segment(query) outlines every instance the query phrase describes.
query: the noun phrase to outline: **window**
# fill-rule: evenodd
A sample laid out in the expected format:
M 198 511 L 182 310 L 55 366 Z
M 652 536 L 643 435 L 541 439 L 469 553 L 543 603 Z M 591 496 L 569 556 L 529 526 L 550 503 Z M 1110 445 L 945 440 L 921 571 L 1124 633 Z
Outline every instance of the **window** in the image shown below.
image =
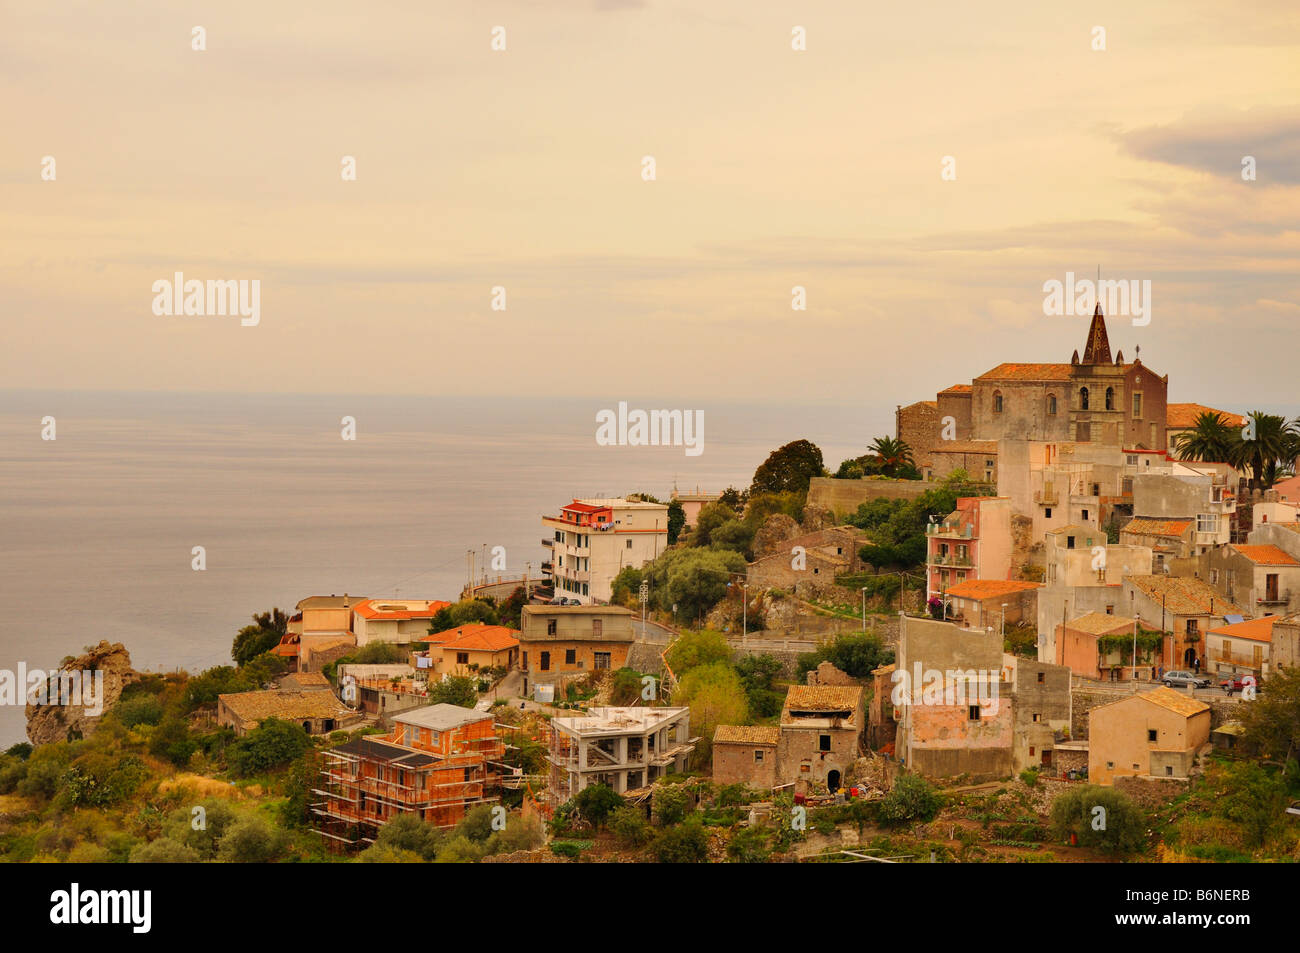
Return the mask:
M 1041 671 L 1037 673 L 1037 683 L 1041 684 L 1045 683 L 1045 673 Z
M 762 763 L 764 760 L 764 754 L 763 750 L 759 749 L 754 749 L 754 763 Z
M 829 752 L 831 749 L 831 736 L 828 734 L 819 735 L 819 751 L 824 752 Z
M 565 663 L 568 665 L 573 665 L 576 661 L 576 649 L 565 649 Z
M 1032 716 L 1032 721 L 1035 723 L 1039 723 L 1041 719 L 1041 714 L 1036 712 Z
M 1113 769 L 1114 767 L 1114 762 L 1108 761 L 1107 764 L 1107 768 L 1109 769 Z
M 633 545 L 633 541 L 630 538 L 626 540 L 626 547 L 627 549 L 631 549 Z
M 1194 636 L 1198 634 L 1198 619 L 1192 618 L 1187 620 L 1186 625 L 1186 634 L 1189 636 Z
M 976 721 L 980 720 L 980 707 L 978 704 L 968 706 L 968 720 L 972 721 Z
M 1066 549 L 1075 549 L 1075 537 L 1072 535 L 1067 535 L 1066 542 Z
M 603 634 L 603 619 L 593 619 L 591 625 L 591 629 L 593 637 L 601 637 Z
M 1030 746 L 1029 751 L 1029 756 L 1032 756 L 1031 757 L 1035 755 L 1035 748 L 1034 746 Z
M 1055 395 L 1049 395 L 1047 399 L 1047 415 L 1057 415 L 1057 399 Z
M 468 663 L 469 659 L 467 652 L 457 652 L 456 659 L 456 663 L 459 665 L 463 665 Z
M 1089 518 L 1089 510 L 1084 508 L 1081 512 L 1081 516 L 1083 521 L 1087 521 Z
M 1173 765 L 1166 765 L 1165 771 L 1167 776 L 1173 776 Z
M 1105 607 L 1105 615 L 1114 615 L 1114 605 L 1110 604 Z
M 1052 509 L 1048 506 L 1045 510 L 1045 518 L 1050 519 L 1052 516 Z
M 1114 390 L 1111 386 L 1106 388 L 1104 402 L 1104 409 L 1108 411 L 1114 409 Z
M 1003 409 L 1003 397 L 1000 390 L 995 390 L 993 396 L 993 413 L 1002 413 Z
M 550 653 L 545 651 L 540 653 L 540 669 L 543 671 L 549 671 L 550 665 Z
M 1126 461 L 1127 465 L 1132 466 L 1136 466 L 1138 462 L 1138 458 L 1137 455 L 1126 455 Z
M 547 623 L 547 635 L 555 635 L 557 631 L 557 619 L 550 619 Z
M 593 667 L 597 670 L 606 670 L 610 668 L 611 654 L 607 652 L 593 652 L 594 663 Z
M 1133 393 L 1133 417 L 1140 420 L 1142 416 L 1142 393 Z
M 1157 742 L 1158 738 L 1158 734 L 1157 730 L 1153 729 L 1149 729 L 1147 733 L 1147 739 L 1149 743 L 1153 743 Z
M 1197 533 L 1218 533 L 1218 514 L 1198 514 L 1197 519 Z
M 1079 394 L 1080 410 L 1089 410 L 1089 391 L 1087 387 L 1081 387 Z

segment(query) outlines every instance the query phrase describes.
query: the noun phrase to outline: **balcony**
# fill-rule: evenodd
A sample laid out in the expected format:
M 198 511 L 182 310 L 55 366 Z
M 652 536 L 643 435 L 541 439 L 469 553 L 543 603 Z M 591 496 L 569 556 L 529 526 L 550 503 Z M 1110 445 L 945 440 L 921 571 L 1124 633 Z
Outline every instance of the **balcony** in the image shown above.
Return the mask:
M 549 548 L 553 548 L 555 544 L 555 540 L 550 537 L 545 537 L 541 539 L 542 546 Z
M 930 555 L 927 561 L 930 565 L 964 568 L 970 568 L 974 565 L 970 556 L 961 556 L 951 553 L 947 554 L 935 553 Z
M 1044 490 L 1036 490 L 1034 494 L 1034 503 L 1041 505 L 1059 505 L 1060 499 L 1059 492 L 1053 489 L 1046 489 Z
M 926 530 L 927 535 L 939 538 L 949 538 L 972 539 L 972 530 L 969 524 L 963 527 L 958 524 L 945 523 L 929 524 Z
M 1289 590 L 1278 593 L 1267 594 L 1263 597 L 1256 600 L 1258 605 L 1268 606 L 1281 605 L 1287 605 L 1291 600 L 1291 594 Z

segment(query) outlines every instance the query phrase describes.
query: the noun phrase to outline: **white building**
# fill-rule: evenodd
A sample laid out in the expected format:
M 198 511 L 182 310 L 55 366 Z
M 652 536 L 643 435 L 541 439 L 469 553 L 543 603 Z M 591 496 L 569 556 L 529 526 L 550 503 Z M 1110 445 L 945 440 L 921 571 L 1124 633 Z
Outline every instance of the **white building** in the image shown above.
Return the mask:
M 543 516 L 542 523 L 548 534 L 541 542 L 551 551 L 551 557 L 542 563 L 543 574 L 553 579 L 556 597 L 575 598 L 584 603 L 609 601 L 613 579 L 626 566 L 638 568 L 662 553 L 667 545 L 667 505 L 616 499 L 575 499 L 556 516 Z

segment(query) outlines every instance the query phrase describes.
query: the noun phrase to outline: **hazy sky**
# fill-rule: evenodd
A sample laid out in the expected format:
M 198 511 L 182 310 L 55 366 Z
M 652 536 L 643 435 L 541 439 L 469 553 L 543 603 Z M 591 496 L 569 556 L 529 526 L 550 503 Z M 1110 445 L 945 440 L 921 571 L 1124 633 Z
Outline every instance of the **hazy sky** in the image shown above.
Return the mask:
M 1291 0 L 1232 5 L 1214 2 L 792 3 L 605 0 L 319 3 L 210 2 L 0 3 L 0 387 L 588 396 L 604 402 L 638 398 L 704 408 L 712 397 L 881 405 L 924 399 L 1003 360 L 1066 361 L 1084 342 L 1087 318 L 1043 317 L 1043 282 L 1073 272 L 1153 281 L 1151 325 L 1111 321 L 1111 344 L 1171 377 L 1171 398 L 1234 408 L 1294 401 L 1300 304 L 1300 6 Z M 190 279 L 261 279 L 261 323 L 153 315 L 151 283 L 180 269 Z M 808 311 L 791 311 L 791 286 L 807 287 Z M 342 156 L 356 156 L 357 182 L 341 180 Z M 1242 156 L 1256 157 L 1258 181 L 1241 180 Z M 508 311 L 489 309 L 495 285 L 507 288 Z M 507 51 L 490 49 L 492 27 L 505 26 Z M 657 181 L 641 179 L 642 156 L 656 157 Z M 193 26 L 206 28 L 206 52 L 190 49 Z M 57 180 L 41 181 L 42 157 L 55 157 Z M 807 51 L 791 50 L 793 27 L 806 28 Z M 957 180 L 941 180 L 941 160 L 955 157 Z M 1093 27 L 1105 27 L 1107 50 L 1093 51 Z

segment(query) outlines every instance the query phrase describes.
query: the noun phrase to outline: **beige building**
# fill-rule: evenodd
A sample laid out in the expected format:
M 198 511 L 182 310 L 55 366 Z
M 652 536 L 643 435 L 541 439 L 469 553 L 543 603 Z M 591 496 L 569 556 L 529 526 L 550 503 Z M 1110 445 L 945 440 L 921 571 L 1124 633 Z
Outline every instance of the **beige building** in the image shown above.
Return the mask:
M 542 566 L 543 573 L 553 581 L 556 596 L 577 599 L 582 603 L 609 602 L 613 580 L 624 567 L 639 568 L 662 553 L 667 545 L 667 505 L 620 499 L 575 499 L 555 516 L 544 516 L 541 521 L 546 534 L 541 543 L 550 551 Z
M 568 606 L 528 605 L 523 607 L 519 635 L 519 666 L 524 675 L 522 693 L 527 697 L 541 688 L 543 694 L 562 692 L 568 682 L 592 672 L 618 669 L 626 666 L 629 651 L 636 637 L 633 627 L 634 613 L 625 608 L 616 606 Z
M 346 707 L 329 691 L 268 690 L 218 695 L 217 721 L 220 726 L 232 728 L 238 736 L 243 736 L 268 718 L 275 718 L 300 724 L 307 733 L 312 735 L 325 734 L 359 723 L 363 715 Z
M 1186 778 L 1190 775 L 1197 751 L 1209 742 L 1211 723 L 1210 706 L 1184 693 L 1161 687 L 1089 710 L 1089 782 L 1112 786 L 1116 777 L 1137 776 Z
M 1009 499 L 1002 497 L 959 497 L 956 502 L 956 510 L 942 521 L 927 525 L 927 555 L 926 559 L 927 599 L 970 579 L 1005 580 L 1010 578 L 1012 561 L 1011 506 Z
M 1001 630 L 1003 625 L 1036 620 L 1037 594 L 1040 584 L 1026 581 L 969 579 L 947 590 L 947 618 L 975 628 L 993 627 Z
M 343 642 L 355 645 L 355 636 L 352 626 L 353 608 L 363 598 L 346 595 L 315 596 L 302 599 L 296 606 L 296 613 L 291 619 L 287 628 L 288 633 L 299 637 L 299 659 L 329 644 Z
M 1271 669 L 1270 658 L 1275 623 L 1282 620 L 1281 616 L 1272 615 L 1233 623 L 1210 629 L 1207 634 L 1207 670 L 1222 678 L 1238 675 L 1252 675 L 1258 678 L 1266 676 Z
M 1172 462 L 1166 467 L 1133 476 L 1133 516 L 1140 519 L 1170 521 L 1190 520 L 1194 522 L 1192 541 L 1195 553 L 1199 554 L 1214 546 L 1230 542 L 1236 503 L 1231 478 L 1209 465 L 1199 469 L 1191 465 Z
M 362 599 L 352 606 L 352 623 L 358 647 L 376 641 L 405 645 L 420 641 L 428 633 L 433 617 L 442 609 L 450 605 L 447 601 L 400 599 Z
M 703 507 L 721 499 L 719 494 L 701 493 L 697 486 L 696 493 L 680 493 L 674 489 L 671 499 L 679 503 L 682 507 L 685 519 L 684 528 L 693 527 L 698 520 L 699 514 Z
M 1290 615 L 1300 610 L 1300 560 L 1274 544 L 1238 544 L 1212 548 L 1187 565 L 1175 565 L 1173 571 L 1178 575 L 1190 570 L 1216 588 L 1225 598 L 1246 608 L 1250 615 Z

